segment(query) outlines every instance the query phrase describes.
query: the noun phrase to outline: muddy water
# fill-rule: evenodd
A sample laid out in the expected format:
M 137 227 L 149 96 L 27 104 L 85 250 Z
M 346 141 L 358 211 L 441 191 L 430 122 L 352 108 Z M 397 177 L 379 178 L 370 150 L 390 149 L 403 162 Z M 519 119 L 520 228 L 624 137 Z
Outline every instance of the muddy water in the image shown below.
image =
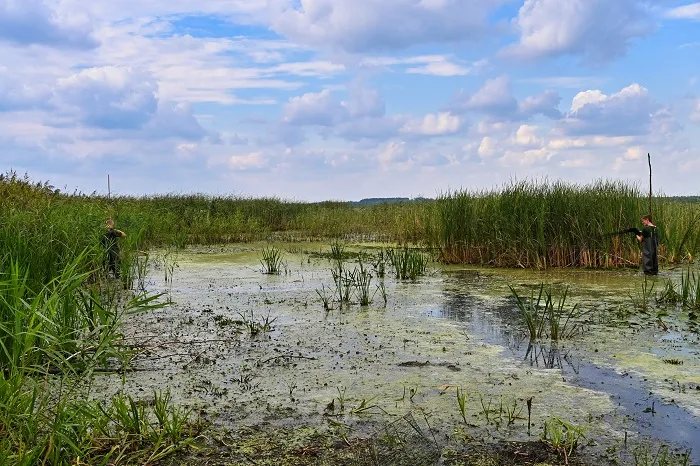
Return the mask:
M 633 309 L 631 297 L 639 295 L 644 278 L 634 271 L 612 272 L 588 271 L 540 272 L 433 266 L 431 274 L 415 282 L 398 282 L 389 273 L 385 279 L 387 302 L 377 293 L 371 306 L 352 305 L 325 311 L 317 292 L 333 284 L 329 260 L 315 253 L 328 250 L 327 245 L 306 243 L 284 246 L 287 269 L 280 275 L 261 274 L 259 244 L 221 250 L 192 250 L 179 255 L 171 286 L 164 281 L 162 268 L 153 269 L 147 289 L 167 293 L 173 304 L 163 309 L 135 316 L 126 324 L 126 335 L 148 350 L 134 360 L 137 371 L 124 377 L 104 375 L 95 382 L 96 393 L 105 397 L 121 390 L 146 397 L 156 389 L 170 388 L 176 400 L 197 408 L 206 417 L 231 428 L 245 424 L 322 424 L 330 418 L 358 428 L 420 410 L 436 430 L 447 433 L 464 424 L 456 399 L 456 388 L 467 394 L 466 416 L 469 435 L 522 440 L 537 438 L 545 421 L 553 416 L 586 428 L 586 436 L 596 442 L 590 451 L 623 451 L 625 437 L 630 447 L 645 439 L 674 443 L 682 449 L 692 448 L 694 461 L 700 463 L 700 339 L 686 312 L 672 310 L 658 322 L 656 309 L 643 313 Z M 544 281 L 553 285 L 556 297 L 569 285 L 567 307 L 576 304 L 589 312 L 581 318 L 582 332 L 554 347 L 550 343 L 531 347 L 522 332 L 523 326 L 508 285 L 526 295 Z M 242 321 L 262 323 L 271 321 L 271 331 L 252 336 Z M 680 279 L 680 268 L 657 279 L 656 291 L 660 291 L 665 278 Z M 528 435 L 526 402 L 532 398 L 531 427 Z M 521 415 L 508 416 L 508 409 Z

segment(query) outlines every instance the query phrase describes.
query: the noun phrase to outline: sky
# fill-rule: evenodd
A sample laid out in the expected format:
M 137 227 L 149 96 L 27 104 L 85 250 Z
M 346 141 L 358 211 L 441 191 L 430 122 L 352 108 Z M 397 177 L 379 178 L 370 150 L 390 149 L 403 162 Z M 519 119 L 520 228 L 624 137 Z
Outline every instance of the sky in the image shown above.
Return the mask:
M 112 194 L 135 195 L 198 193 L 252 197 L 272 197 L 299 201 L 354 200 L 371 197 L 433 197 L 458 190 L 478 191 L 496 189 L 515 180 L 561 180 L 584 185 L 600 179 L 624 180 L 648 190 L 650 152 L 655 193 L 700 196 L 700 3 L 676 0 L 235 0 L 0 0 L 0 172 L 12 170 L 65 191 L 106 193 L 108 175 Z

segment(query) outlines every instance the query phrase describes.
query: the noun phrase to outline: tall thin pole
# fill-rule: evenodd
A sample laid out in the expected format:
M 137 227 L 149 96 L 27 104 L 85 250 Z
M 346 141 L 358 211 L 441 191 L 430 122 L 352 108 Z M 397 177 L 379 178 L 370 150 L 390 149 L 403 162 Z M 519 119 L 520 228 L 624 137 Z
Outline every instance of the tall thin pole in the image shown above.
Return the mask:
M 649 176 L 649 214 L 651 217 L 653 223 L 652 208 L 652 168 L 650 156 L 650 153 L 648 153 Z
M 111 191 L 110 180 L 110 176 L 108 173 L 108 199 L 111 199 Z

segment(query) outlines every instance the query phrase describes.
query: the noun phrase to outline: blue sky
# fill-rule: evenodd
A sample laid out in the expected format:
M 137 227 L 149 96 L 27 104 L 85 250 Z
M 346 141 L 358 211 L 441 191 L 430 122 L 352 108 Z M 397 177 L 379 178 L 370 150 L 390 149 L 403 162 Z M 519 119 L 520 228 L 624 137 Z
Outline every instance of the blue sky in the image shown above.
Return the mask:
M 354 200 L 367 197 L 432 196 L 454 189 L 494 189 L 513 179 L 560 179 L 583 184 L 602 178 L 628 180 L 644 186 L 648 178 L 647 153 L 652 153 L 655 189 L 669 195 L 700 195 L 700 3 L 683 0 L 335 0 L 92 0 L 0 0 L 0 159 L 3 171 L 12 169 L 69 191 L 105 192 L 109 173 L 113 192 L 121 194 L 186 193 L 196 192 L 305 200 Z

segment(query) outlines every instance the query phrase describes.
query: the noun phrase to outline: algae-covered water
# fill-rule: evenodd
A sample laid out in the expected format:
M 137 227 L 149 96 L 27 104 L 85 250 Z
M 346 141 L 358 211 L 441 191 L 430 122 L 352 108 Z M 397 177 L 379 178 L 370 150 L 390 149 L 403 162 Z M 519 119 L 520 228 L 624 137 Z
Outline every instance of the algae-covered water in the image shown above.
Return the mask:
M 286 266 L 281 275 L 262 274 L 259 243 L 216 249 L 192 249 L 169 256 L 173 281 L 165 280 L 167 267 L 154 261 L 146 290 L 163 293 L 172 303 L 165 308 L 129 318 L 125 330 L 128 340 L 142 350 L 133 361 L 136 371 L 126 376 L 104 375 L 94 383 L 101 398 L 121 390 L 147 396 L 154 390 L 169 388 L 177 402 L 192 406 L 206 418 L 231 429 L 245 425 L 341 425 L 360 430 L 412 412 L 420 412 L 442 443 L 459 427 L 472 436 L 521 440 L 536 439 L 552 416 L 584 428 L 587 441 L 580 446 L 584 453 L 626 458 L 625 451 L 644 442 L 671 444 L 680 451 L 691 450 L 692 461 L 700 463 L 700 336 L 687 312 L 679 308 L 660 308 L 653 298 L 669 279 L 678 281 L 684 269 L 664 270 L 658 278 L 647 280 L 636 270 L 612 271 L 562 270 L 543 272 L 431 265 L 428 274 L 415 281 L 398 281 L 389 271 L 383 280 L 387 301 L 378 289 L 370 306 L 333 304 L 332 310 L 325 310 L 320 296 L 334 289 L 327 244 L 299 243 L 281 246 Z M 531 346 L 509 284 L 522 296 L 538 291 L 540 282 L 551 284 L 556 300 L 569 288 L 564 308 L 580 310 L 576 333 L 556 344 L 545 340 Z M 645 285 L 650 298 L 646 311 L 639 306 Z M 457 392 L 466 396 L 464 417 L 457 402 Z M 345 266 L 351 270 L 357 264 L 348 259 Z M 374 293 L 378 279 L 375 275 L 371 287 Z M 532 406 L 528 426 L 528 399 Z

